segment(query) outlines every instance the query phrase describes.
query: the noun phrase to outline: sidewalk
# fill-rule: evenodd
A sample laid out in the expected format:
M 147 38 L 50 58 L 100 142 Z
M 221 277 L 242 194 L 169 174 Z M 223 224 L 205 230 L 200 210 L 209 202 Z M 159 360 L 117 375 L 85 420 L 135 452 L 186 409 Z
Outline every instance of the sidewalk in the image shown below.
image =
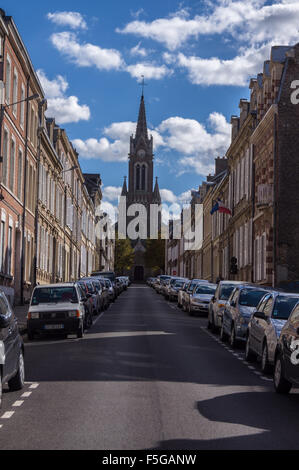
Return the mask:
M 24 335 L 27 331 L 27 314 L 29 306 L 30 305 L 25 305 L 23 306 L 17 306 L 13 307 L 13 310 L 18 322 L 18 324 L 19 330 L 21 335 Z

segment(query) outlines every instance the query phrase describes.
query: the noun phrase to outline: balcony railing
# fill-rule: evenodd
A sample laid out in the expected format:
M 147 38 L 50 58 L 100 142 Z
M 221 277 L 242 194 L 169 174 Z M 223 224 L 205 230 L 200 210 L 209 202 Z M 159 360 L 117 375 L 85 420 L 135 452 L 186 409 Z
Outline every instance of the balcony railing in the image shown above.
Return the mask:
M 268 205 L 273 203 L 273 184 L 261 184 L 257 186 L 257 206 Z

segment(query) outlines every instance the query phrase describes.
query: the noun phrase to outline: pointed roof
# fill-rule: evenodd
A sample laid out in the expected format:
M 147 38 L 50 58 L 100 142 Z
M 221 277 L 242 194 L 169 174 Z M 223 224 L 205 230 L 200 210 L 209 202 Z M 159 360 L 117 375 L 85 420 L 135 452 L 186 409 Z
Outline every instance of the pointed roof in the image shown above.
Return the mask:
M 128 191 L 127 190 L 126 178 L 128 177 L 124 176 L 124 180 L 121 193 L 121 196 L 126 196 Z
M 144 96 L 142 92 L 139 110 L 138 120 L 136 130 L 136 134 L 135 138 L 137 139 L 142 136 L 146 138 L 147 139 L 148 137 L 147 126 L 145 109 Z
M 161 199 L 160 194 L 158 182 L 158 177 L 156 177 L 156 180 L 153 194 L 153 198 L 155 202 L 160 203 L 161 203 Z

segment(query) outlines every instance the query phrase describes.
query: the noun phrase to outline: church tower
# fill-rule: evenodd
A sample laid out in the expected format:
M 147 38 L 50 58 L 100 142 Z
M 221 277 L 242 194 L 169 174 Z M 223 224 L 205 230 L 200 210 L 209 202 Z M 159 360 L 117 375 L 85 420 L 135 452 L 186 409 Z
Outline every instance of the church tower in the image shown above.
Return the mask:
M 153 136 L 148 136 L 144 96 L 142 91 L 135 135 L 130 135 L 130 146 L 128 168 L 128 186 L 125 176 L 123 184 L 121 195 L 126 197 L 126 210 L 133 204 L 142 204 L 146 209 L 148 218 L 147 223 L 147 230 L 148 238 L 150 235 L 150 204 L 161 204 L 161 199 L 157 177 L 155 182 L 155 186 L 153 189 L 154 169 Z M 134 264 L 131 275 L 135 279 L 143 279 L 145 275 L 150 275 L 145 266 L 144 260 L 145 244 L 146 240 L 139 239 L 131 242 L 134 247 L 135 255 Z M 127 227 L 129 223 L 135 217 L 127 217 Z M 159 217 L 158 227 L 160 228 L 161 222 Z

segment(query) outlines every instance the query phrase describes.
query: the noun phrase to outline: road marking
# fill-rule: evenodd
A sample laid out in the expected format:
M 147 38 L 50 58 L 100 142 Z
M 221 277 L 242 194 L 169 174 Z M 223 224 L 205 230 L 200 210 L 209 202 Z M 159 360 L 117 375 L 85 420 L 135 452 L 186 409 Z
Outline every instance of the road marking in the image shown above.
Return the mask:
M 16 400 L 18 401 L 14 402 L 12 406 L 14 407 L 18 407 L 22 405 L 24 402 L 24 400 Z
M 40 385 L 38 383 L 34 383 L 32 384 L 31 384 L 29 388 L 31 389 L 35 389 Z
M 16 412 L 12 411 L 7 411 L 9 412 L 5 412 L 1 417 L 1 419 L 7 419 L 11 418 L 11 416 Z
M 206 327 L 201 326 L 201 329 L 216 342 L 221 345 L 235 357 L 239 360 L 243 362 L 244 366 L 245 364 L 249 370 L 250 370 L 262 380 L 272 382 L 272 378 L 270 378 L 264 375 L 248 362 L 248 361 L 244 360 L 245 356 L 244 353 L 238 353 L 229 347 L 215 336 L 210 332 L 208 331 Z
M 32 393 L 31 391 L 27 392 L 24 392 L 21 396 L 21 398 L 25 398 L 29 397 Z

